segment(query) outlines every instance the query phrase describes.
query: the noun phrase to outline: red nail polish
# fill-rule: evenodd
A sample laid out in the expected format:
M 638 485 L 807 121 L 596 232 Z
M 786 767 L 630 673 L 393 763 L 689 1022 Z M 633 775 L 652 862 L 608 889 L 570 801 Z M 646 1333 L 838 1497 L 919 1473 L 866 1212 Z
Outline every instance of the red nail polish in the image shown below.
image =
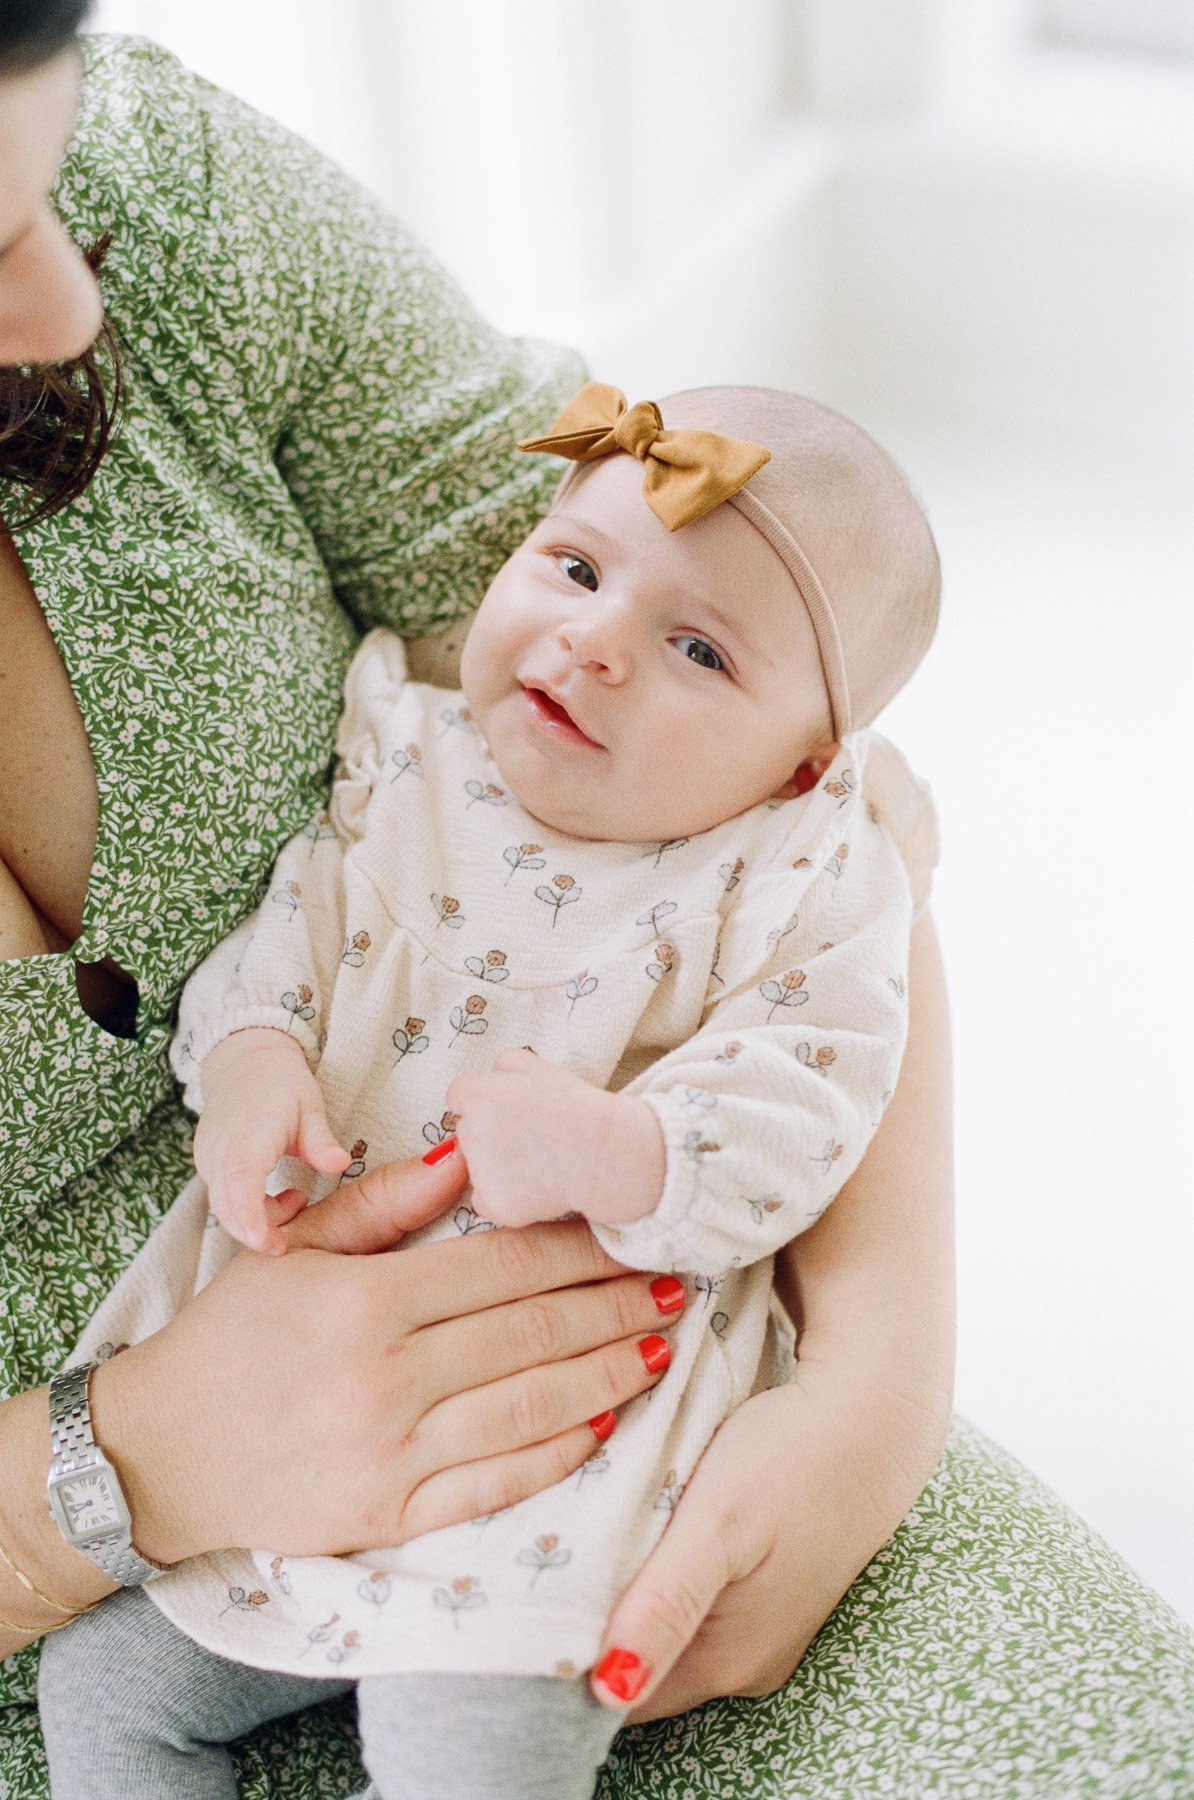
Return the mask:
M 606 1441 L 613 1432 L 617 1422 L 615 1413 L 610 1409 L 589 1420 L 589 1425 L 600 1443 Z
M 666 1339 L 659 1335 L 654 1334 L 640 1340 L 638 1347 L 648 1372 L 654 1374 L 665 1370 L 669 1365 L 671 1358 L 671 1349 Z
M 433 1166 L 444 1160 L 457 1149 L 457 1138 L 453 1136 L 446 1139 L 423 1156 L 422 1160 L 425 1164 Z
M 600 1682 L 618 1699 L 628 1704 L 638 1696 L 649 1676 L 649 1670 L 638 1655 L 631 1651 L 614 1647 L 610 1649 L 594 1671 L 594 1679 Z
M 660 1276 L 650 1284 L 650 1291 L 658 1310 L 664 1314 L 672 1314 L 682 1309 L 686 1302 L 686 1291 L 682 1282 L 673 1275 Z

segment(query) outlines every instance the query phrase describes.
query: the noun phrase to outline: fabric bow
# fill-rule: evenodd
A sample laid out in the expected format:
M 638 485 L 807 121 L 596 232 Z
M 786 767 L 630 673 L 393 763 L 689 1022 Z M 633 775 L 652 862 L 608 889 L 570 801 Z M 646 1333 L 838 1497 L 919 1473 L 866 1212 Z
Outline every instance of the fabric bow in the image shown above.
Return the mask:
M 622 450 L 645 464 L 643 494 L 652 511 L 672 532 L 697 519 L 743 488 L 752 476 L 770 460 L 770 451 L 758 445 L 701 429 L 665 429 L 658 406 L 649 400 L 628 408 L 624 394 L 614 386 L 590 381 L 574 396 L 545 436 L 519 441 L 519 450 L 554 453 L 576 462 L 589 462 Z

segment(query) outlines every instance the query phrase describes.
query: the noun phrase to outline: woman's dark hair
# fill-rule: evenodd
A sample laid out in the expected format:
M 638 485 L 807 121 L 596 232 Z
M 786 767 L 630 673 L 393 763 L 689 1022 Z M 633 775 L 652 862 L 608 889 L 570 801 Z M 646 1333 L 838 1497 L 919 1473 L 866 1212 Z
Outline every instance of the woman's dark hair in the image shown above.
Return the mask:
M 5 516 L 9 529 L 27 527 L 60 511 L 88 486 L 113 437 L 121 404 L 121 370 L 117 343 L 106 319 L 96 342 L 83 355 L 66 363 L 28 368 L 0 368 L 0 478 L 25 490 L 28 504 L 19 517 Z M 88 9 L 88 0 L 0 0 L 0 78 L 33 69 L 64 50 L 73 40 Z M 106 233 L 84 253 L 92 270 L 98 274 L 111 240 Z
M 35 67 L 54 56 L 72 41 L 89 9 L 89 0 L 0 0 L 0 75 L 21 72 Z

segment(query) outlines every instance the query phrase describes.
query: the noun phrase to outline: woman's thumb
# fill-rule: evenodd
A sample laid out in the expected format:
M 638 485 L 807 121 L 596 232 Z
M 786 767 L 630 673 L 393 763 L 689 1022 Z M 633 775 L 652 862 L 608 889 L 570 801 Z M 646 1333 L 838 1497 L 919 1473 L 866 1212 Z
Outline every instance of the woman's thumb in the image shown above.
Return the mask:
M 710 1520 L 687 1514 L 674 1517 L 658 1546 L 615 1606 L 607 1626 L 600 1655 L 589 1679 L 594 1695 L 607 1706 L 624 1708 L 641 1701 L 661 1683 L 691 1643 L 728 1579 L 724 1546 Z
M 421 1157 L 378 1165 L 356 1178 L 344 1181 L 317 1206 L 310 1207 L 284 1228 L 290 1249 L 308 1247 L 350 1254 L 369 1254 L 394 1248 L 403 1235 L 439 1216 L 458 1198 L 469 1178 L 462 1154 L 454 1152 L 430 1166 Z

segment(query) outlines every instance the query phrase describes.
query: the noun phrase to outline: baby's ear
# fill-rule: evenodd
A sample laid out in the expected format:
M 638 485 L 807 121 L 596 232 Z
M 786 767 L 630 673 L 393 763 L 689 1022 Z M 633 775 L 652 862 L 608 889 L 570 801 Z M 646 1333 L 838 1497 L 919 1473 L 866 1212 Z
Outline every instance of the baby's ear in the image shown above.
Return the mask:
M 820 780 L 838 752 L 839 746 L 835 743 L 821 746 L 802 762 L 793 775 L 772 797 L 779 799 L 798 797 L 811 791 Z

